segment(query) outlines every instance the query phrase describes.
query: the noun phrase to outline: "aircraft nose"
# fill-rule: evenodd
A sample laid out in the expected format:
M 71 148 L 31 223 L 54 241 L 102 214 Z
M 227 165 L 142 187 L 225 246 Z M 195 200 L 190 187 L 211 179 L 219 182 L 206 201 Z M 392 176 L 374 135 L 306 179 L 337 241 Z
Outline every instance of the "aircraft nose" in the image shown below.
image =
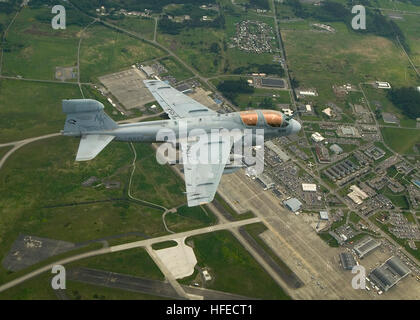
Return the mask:
M 301 129 L 301 124 L 297 121 L 293 119 L 292 119 L 290 124 L 291 126 L 291 133 L 293 134 L 297 134 Z

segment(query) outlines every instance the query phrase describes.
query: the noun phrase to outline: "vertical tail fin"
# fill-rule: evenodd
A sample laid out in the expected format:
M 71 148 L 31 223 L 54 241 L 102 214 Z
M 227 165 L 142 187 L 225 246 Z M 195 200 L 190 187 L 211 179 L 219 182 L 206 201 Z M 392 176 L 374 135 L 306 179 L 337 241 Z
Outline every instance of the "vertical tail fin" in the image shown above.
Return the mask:
M 73 99 L 71 100 L 63 100 L 62 103 L 63 112 L 67 115 L 63 132 L 63 135 L 74 136 L 81 136 L 78 152 L 76 157 L 76 161 L 84 161 L 92 159 L 116 137 L 109 132 L 119 126 L 103 111 L 104 107 L 103 104 L 95 100 L 89 99 Z
M 103 104 L 98 101 L 90 99 L 72 99 L 70 100 L 63 100 L 62 103 L 63 112 L 67 114 L 63 134 L 65 135 L 80 136 L 93 131 L 105 131 L 117 128 L 119 126 L 103 111 L 104 107 Z

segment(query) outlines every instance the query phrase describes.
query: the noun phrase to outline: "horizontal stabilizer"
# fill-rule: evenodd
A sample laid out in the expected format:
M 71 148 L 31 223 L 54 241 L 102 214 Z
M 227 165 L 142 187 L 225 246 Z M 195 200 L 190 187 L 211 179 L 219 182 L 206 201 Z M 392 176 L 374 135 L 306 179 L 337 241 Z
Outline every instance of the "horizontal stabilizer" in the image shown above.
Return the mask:
M 106 147 L 115 137 L 111 135 L 96 135 L 83 135 L 81 138 L 76 158 L 76 161 L 85 161 L 90 160 L 96 157 L 102 149 Z

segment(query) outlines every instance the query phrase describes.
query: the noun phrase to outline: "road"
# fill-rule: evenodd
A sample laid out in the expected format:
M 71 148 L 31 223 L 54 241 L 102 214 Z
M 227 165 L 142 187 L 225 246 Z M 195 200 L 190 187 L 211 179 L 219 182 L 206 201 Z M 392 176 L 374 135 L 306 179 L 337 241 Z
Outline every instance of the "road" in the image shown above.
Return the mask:
M 150 247 L 155 243 L 181 238 L 189 237 L 206 233 L 222 230 L 227 230 L 253 223 L 260 222 L 259 218 L 248 219 L 239 221 L 222 223 L 214 226 L 208 227 L 177 233 L 162 236 L 138 241 L 135 241 L 123 244 L 100 249 L 91 251 L 56 261 L 55 262 L 39 268 L 27 274 L 0 286 L 0 292 L 6 290 L 47 271 L 50 271 L 54 265 L 64 265 L 72 262 L 91 257 L 108 253 L 122 251 L 134 248 L 143 247 Z
M 51 133 L 53 134 L 49 134 L 42 136 L 31 138 L 26 139 L 18 141 L 0 144 L 0 147 L 15 146 L 10 150 L 1 158 L 0 163 L 0 170 L 4 164 L 11 154 L 12 154 L 17 150 L 27 144 L 33 142 L 54 137 L 61 135 L 61 133 Z
M 89 27 L 99 19 L 95 19 L 87 25 L 81 30 L 80 34 L 80 38 L 78 43 L 77 58 L 77 83 L 79 87 L 82 97 L 85 98 L 84 95 L 82 88 L 82 85 L 80 81 L 80 49 L 83 38 L 84 33 L 88 27 Z

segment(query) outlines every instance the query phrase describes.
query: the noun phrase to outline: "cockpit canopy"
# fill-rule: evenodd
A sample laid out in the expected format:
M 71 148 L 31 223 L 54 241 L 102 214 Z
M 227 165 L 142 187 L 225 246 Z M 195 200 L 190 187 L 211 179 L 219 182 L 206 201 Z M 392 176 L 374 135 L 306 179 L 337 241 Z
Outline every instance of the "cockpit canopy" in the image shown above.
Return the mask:
M 261 112 L 267 124 L 272 127 L 284 127 L 288 125 L 288 123 L 284 118 L 283 120 L 283 115 L 281 112 L 273 110 L 262 110 Z M 254 126 L 257 124 L 258 120 L 258 113 L 255 111 L 243 111 L 245 112 L 240 112 L 240 115 L 243 122 L 245 124 L 248 126 Z
M 245 112 L 240 112 L 240 115 L 243 122 L 245 124 L 248 126 L 254 126 L 257 124 L 258 120 L 258 115 L 256 111 L 243 111 Z
M 264 117 L 267 124 L 273 127 L 281 127 L 283 122 L 283 114 L 277 111 L 269 110 L 265 111 L 265 109 L 262 113 Z

